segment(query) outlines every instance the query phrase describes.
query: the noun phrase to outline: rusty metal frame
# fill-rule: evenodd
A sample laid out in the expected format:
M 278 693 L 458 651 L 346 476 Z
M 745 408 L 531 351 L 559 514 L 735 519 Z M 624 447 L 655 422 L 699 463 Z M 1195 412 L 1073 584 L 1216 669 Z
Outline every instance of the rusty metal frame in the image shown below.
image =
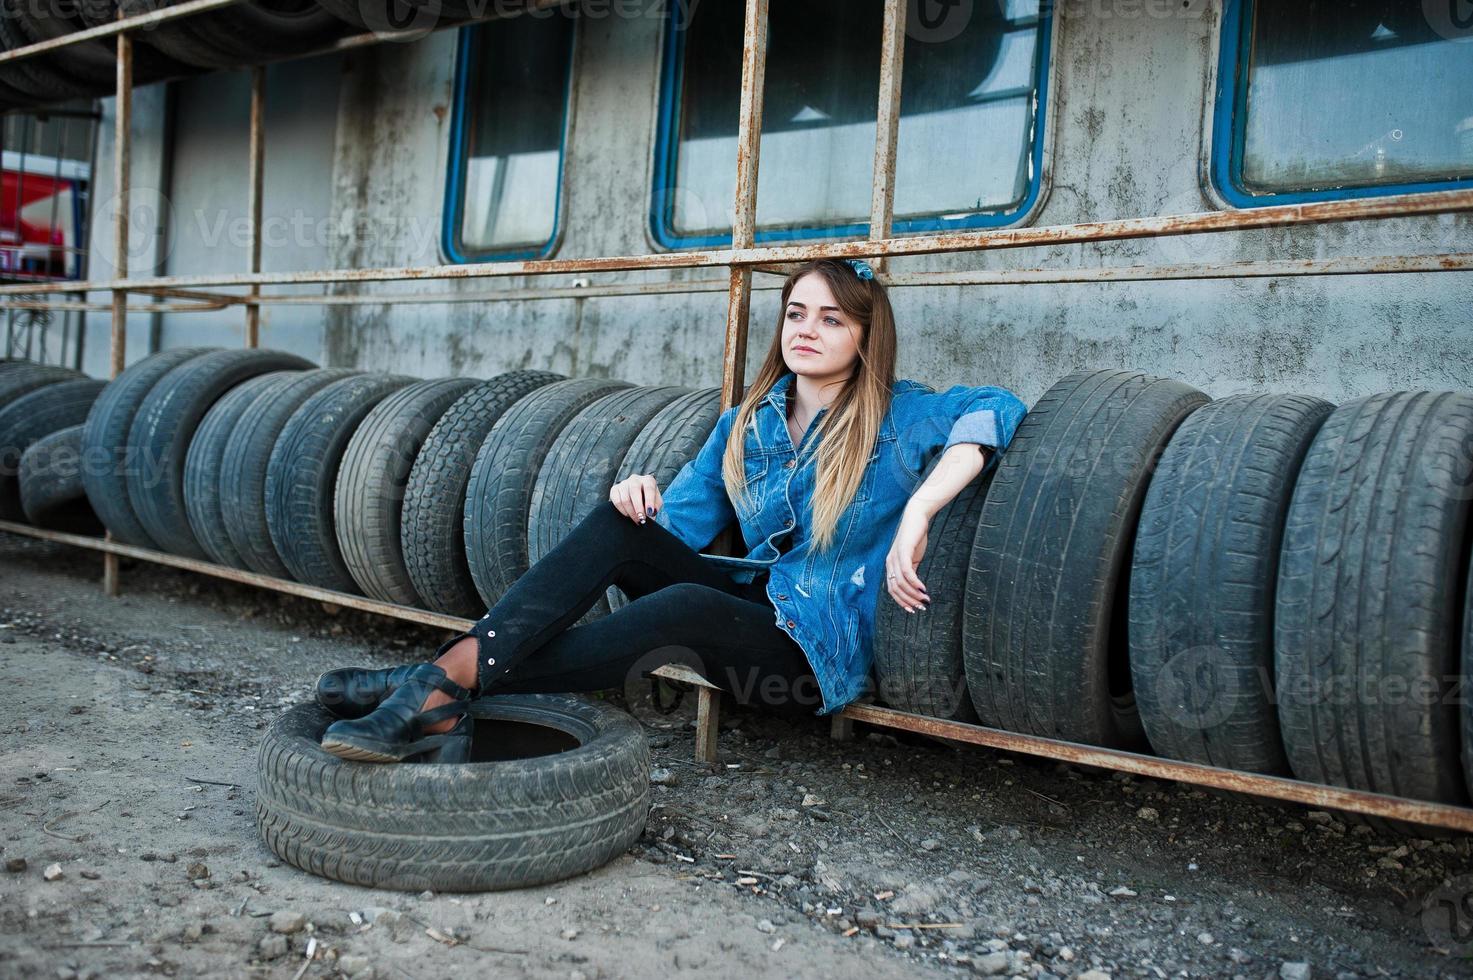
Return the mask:
M 81 41 L 115 36 L 117 49 L 114 181 L 119 204 L 113 238 L 117 273 L 109 280 L 0 286 L 0 308 L 111 310 L 109 376 L 122 372 L 128 311 L 176 312 L 245 306 L 244 343 L 259 343 L 260 306 L 271 304 L 367 304 L 478 302 L 654 293 L 728 292 L 723 358 L 722 408 L 735 405 L 742 391 L 752 288 L 755 275 L 784 276 L 798 263 L 821 257 L 868 259 L 889 286 L 1002 285 L 1473 271 L 1473 253 L 1090 268 L 1035 268 L 887 274 L 888 258 L 1114 241 L 1473 211 L 1473 190 L 1459 190 L 1252 209 L 892 238 L 894 180 L 904 45 L 904 0 L 885 0 L 869 240 L 755 247 L 755 219 L 769 0 L 746 0 L 732 247 L 722 250 L 397 268 L 261 272 L 260 252 L 264 154 L 264 69 L 252 68 L 248 205 L 251 239 L 246 273 L 130 278 L 127 257 L 133 30 L 221 8 L 239 0 L 190 1 L 0 54 L 1 64 Z M 832 716 L 834 737 L 847 737 L 855 721 L 1074 763 L 1473 833 L 1473 809 L 1259 775 L 1008 732 L 855 702 Z M 118 558 L 127 557 L 456 632 L 470 628 L 470 621 L 116 542 L 0 521 L 0 531 L 98 551 L 104 555 L 103 588 L 109 596 L 119 593 Z M 261 286 L 487 279 L 709 268 L 726 270 L 726 278 L 413 293 L 261 294 Z M 673 664 L 655 673 L 699 687 L 698 757 L 715 760 L 720 688 Z M 111 303 L 35 300 L 36 294 L 109 292 Z M 370 34 L 339 40 L 327 50 L 341 50 L 387 39 Z M 567 0 L 527 0 L 529 8 L 553 7 Z M 155 303 L 127 305 L 130 292 L 150 297 Z M 200 287 L 245 288 L 240 294 Z

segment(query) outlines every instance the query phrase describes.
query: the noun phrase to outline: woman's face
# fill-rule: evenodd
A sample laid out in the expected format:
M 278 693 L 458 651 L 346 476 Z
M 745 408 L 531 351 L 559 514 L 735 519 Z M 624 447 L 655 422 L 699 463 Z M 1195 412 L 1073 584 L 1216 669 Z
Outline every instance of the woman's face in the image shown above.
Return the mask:
M 857 350 L 862 334 L 862 326 L 842 311 L 822 276 L 811 272 L 795 284 L 784 312 L 782 345 L 785 364 L 795 373 L 821 382 L 848 379 L 858 362 Z

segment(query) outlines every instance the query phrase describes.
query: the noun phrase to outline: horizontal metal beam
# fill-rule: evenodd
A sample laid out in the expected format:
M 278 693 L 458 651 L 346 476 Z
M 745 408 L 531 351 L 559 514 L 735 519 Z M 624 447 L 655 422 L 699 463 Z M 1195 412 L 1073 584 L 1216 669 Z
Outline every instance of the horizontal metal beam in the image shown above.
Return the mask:
M 875 241 L 838 241 L 809 244 L 571 259 L 530 260 L 430 266 L 173 276 L 140 279 L 0 287 L 0 295 L 145 287 L 201 287 L 472 279 L 524 275 L 575 274 L 660 269 L 710 268 L 800 262 L 823 257 L 837 258 L 923 255 L 947 252 L 968 252 L 1189 235 L 1357 220 L 1395 218 L 1473 211 L 1473 189 L 1267 207 L 1237 211 L 1219 211 L 1050 226 L 916 236 Z
M 71 32 L 47 40 L 0 52 L 0 64 L 16 61 L 86 41 L 111 37 L 141 28 L 153 27 L 166 22 L 235 5 L 242 0 L 187 0 L 185 2 L 97 26 Z
M 1348 811 L 1473 833 L 1473 808 L 1421 801 L 1285 778 L 1260 775 L 1029 735 L 1018 734 L 963 722 L 949 721 L 866 704 L 849 704 L 838 713 L 848 719 L 1052 759 L 1293 802 L 1316 807 Z
M 1465 832 L 1473 832 L 1473 808 L 1434 803 L 1178 761 L 1140 754 L 1009 732 L 961 722 L 949 721 L 867 704 L 849 704 L 838 712 L 837 717 L 1035 756 L 1325 808 L 1348 811 Z M 475 621 L 381 601 L 98 538 L 38 528 L 14 522 L 0 521 L 0 531 L 142 560 L 424 625 L 460 633 L 470 630 Z M 710 681 L 679 665 L 667 665 L 652 672 L 675 680 L 711 689 Z
M 1052 269 L 1041 268 L 913 273 L 879 277 L 891 288 L 938 286 L 1052 284 L 1145 281 L 1194 280 L 1452 272 L 1473 271 L 1473 252 L 1416 256 L 1380 256 L 1325 259 Z M 639 283 L 605 283 L 583 286 L 476 290 L 414 293 L 347 293 L 250 296 L 154 287 L 134 291 L 201 301 L 196 305 L 165 307 L 129 307 L 140 311 L 181 312 L 216 310 L 232 304 L 319 306 L 362 305 L 445 304 L 570 299 L 605 296 L 660 295 L 728 291 L 728 280 L 705 279 Z M 18 301 L 0 298 L 0 309 L 92 310 L 95 305 L 31 300 Z M 776 291 L 781 284 L 770 283 L 753 289 Z
M 41 539 L 173 567 L 239 583 L 273 590 L 424 625 L 462 632 L 474 625 L 474 621 L 381 601 L 242 570 L 155 550 L 118 543 L 101 538 L 55 531 L 9 521 L 0 521 L 0 531 Z

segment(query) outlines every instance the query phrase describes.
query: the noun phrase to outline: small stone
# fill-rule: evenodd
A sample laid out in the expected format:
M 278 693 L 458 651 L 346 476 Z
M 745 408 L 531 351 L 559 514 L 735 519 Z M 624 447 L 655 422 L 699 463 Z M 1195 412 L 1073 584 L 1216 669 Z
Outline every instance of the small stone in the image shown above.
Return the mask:
M 285 935 L 273 934 L 262 938 L 259 942 L 257 948 L 258 955 L 264 960 L 274 960 L 287 954 L 289 950 L 289 943 Z
M 894 947 L 901 950 L 907 950 L 912 948 L 915 943 L 915 938 L 908 932 L 904 932 L 896 935 L 892 941 Z
M 927 851 L 934 851 L 942 848 L 942 842 L 934 838 L 927 838 L 920 842 L 921 848 Z
M 801 806 L 806 807 L 821 806 L 827 802 L 813 793 L 805 794 L 801 802 Z
M 571 941 L 576 938 L 578 934 L 578 929 L 569 927 L 562 930 L 560 934 L 562 939 Z
M 769 934 L 773 933 L 777 930 L 775 926 L 769 919 L 762 919 L 757 922 L 756 927 L 759 931 Z
M 1204 931 L 1198 934 L 1197 937 L 1198 942 L 1204 945 L 1210 945 L 1216 940 L 1212 933 Z
M 1138 819 L 1148 822 L 1158 822 L 1160 818 L 1159 812 L 1153 807 L 1146 806 L 1140 808 L 1137 812 Z
M 1302 961 L 1282 962 L 1279 968 L 1279 980 L 1310 980 L 1312 973 L 1311 965 L 1307 962 Z
M 1004 974 L 1008 970 L 1009 960 L 1007 954 L 999 951 L 994 951 L 983 954 L 973 959 L 972 966 L 975 972 L 985 976 L 992 976 Z
M 199 923 L 191 923 L 184 928 L 181 932 L 181 939 L 186 942 L 195 942 L 202 938 L 204 931 L 204 927 Z
M 63 871 L 59 863 L 52 863 L 45 868 L 43 872 L 43 876 L 46 881 L 55 881 L 61 879 L 64 875 Z
M 881 914 L 873 910 L 865 909 L 857 912 L 855 916 L 854 923 L 861 928 L 868 929 L 872 929 L 879 925 L 883 920 Z
M 1129 898 L 1137 896 L 1137 892 L 1125 886 L 1117 886 L 1109 891 L 1107 894 L 1112 897 Z
M 348 977 L 368 977 L 372 975 L 372 963 L 368 956 L 348 954 L 339 956 L 337 963 L 337 968 L 339 972 Z
M 189 865 L 186 872 L 188 879 L 193 880 L 205 879 L 210 877 L 210 872 L 207 866 L 202 863 L 196 862 Z
M 650 774 L 650 780 L 652 784 L 671 787 L 678 785 L 678 777 L 671 769 L 663 767 L 659 767 L 652 770 Z
M 285 910 L 273 912 L 269 920 L 269 927 L 272 932 L 287 935 L 301 931 L 306 925 L 306 918 L 302 913 Z
M 85 879 L 92 880 L 99 880 L 101 876 L 98 872 L 90 869 L 80 871 L 81 876 Z
M 11 858 L 6 861 L 6 871 L 10 873 L 21 873 L 27 870 L 28 865 L 25 858 Z

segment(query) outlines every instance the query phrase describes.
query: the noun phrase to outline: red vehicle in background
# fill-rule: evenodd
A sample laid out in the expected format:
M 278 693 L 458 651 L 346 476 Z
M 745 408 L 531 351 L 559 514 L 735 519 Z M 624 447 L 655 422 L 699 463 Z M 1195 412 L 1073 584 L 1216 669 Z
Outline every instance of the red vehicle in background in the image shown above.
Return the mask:
M 12 280 L 45 280 L 78 279 L 82 276 L 80 254 L 83 220 L 82 181 L 71 177 L 48 173 L 37 172 L 45 165 L 38 162 L 37 169 L 12 167 L 12 153 L 7 152 L 0 178 L 0 278 Z

